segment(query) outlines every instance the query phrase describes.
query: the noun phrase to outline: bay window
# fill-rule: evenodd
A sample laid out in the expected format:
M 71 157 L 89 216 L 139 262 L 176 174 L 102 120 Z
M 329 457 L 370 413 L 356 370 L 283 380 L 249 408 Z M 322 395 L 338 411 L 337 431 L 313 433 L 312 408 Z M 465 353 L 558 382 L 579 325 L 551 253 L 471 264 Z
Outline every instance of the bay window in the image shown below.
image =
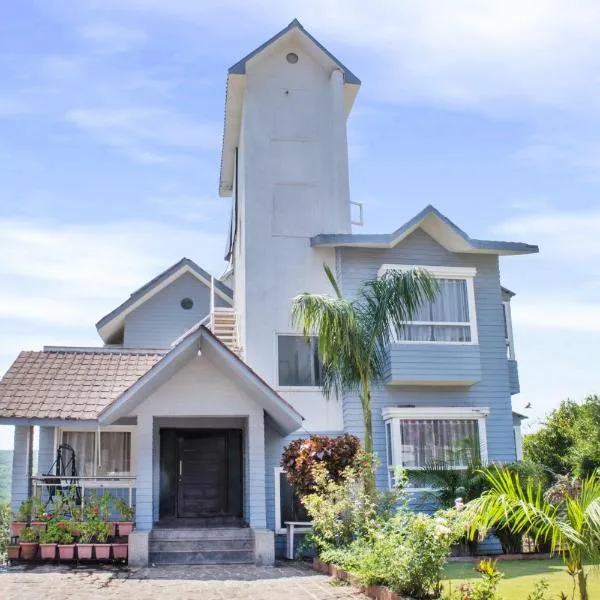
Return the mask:
M 397 341 L 401 343 L 413 342 L 420 343 L 477 343 L 477 333 L 474 288 L 474 278 L 477 270 L 473 268 L 406 265 L 383 265 L 378 274 L 391 270 L 407 270 L 417 268 L 422 268 L 428 271 L 438 282 L 438 293 L 433 301 L 425 300 L 411 321 L 406 324 Z
M 61 430 L 61 443 L 70 445 L 74 449 L 76 466 L 78 475 L 86 477 L 107 476 L 128 476 L 132 474 L 132 430 L 117 428 L 98 432 L 94 430 Z
M 385 425 L 387 460 L 389 479 L 391 486 L 396 467 L 402 467 L 408 470 L 418 470 L 435 463 L 443 463 L 457 470 L 462 469 L 475 462 L 485 463 L 487 458 L 486 416 L 489 412 L 488 408 L 439 407 L 404 408 L 389 407 L 382 410 Z

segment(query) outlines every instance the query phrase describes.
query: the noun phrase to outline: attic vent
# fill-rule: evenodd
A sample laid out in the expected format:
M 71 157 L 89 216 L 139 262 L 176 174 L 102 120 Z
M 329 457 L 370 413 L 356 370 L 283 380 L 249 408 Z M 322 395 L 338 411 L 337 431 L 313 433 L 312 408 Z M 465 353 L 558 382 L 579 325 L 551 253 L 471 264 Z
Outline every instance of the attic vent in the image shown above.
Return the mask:
M 292 52 L 291 52 L 286 55 L 286 59 L 289 63 L 293 64 L 297 63 L 299 59 L 297 54 Z
M 192 308 L 194 304 L 192 299 L 188 297 L 186 297 L 181 300 L 180 304 L 183 309 L 188 310 Z

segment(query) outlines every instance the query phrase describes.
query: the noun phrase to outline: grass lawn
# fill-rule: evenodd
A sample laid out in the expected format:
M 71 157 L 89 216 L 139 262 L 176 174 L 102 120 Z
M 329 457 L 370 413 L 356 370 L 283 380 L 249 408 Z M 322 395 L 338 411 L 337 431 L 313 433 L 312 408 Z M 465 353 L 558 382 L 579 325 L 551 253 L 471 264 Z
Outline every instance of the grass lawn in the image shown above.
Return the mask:
M 505 600 L 526 600 L 527 596 L 533 589 L 535 583 L 542 578 L 546 580 L 549 585 L 548 596 L 554 600 L 563 590 L 571 599 L 572 579 L 567 573 L 561 560 L 521 560 L 519 561 L 498 561 L 497 566 L 504 576 L 499 588 Z M 446 575 L 451 581 L 453 587 L 464 581 L 474 581 L 481 576 L 474 570 L 475 563 L 449 563 L 446 569 Z M 588 571 L 588 592 L 591 599 L 600 598 L 600 573 L 590 567 Z M 578 591 L 574 597 L 578 600 Z

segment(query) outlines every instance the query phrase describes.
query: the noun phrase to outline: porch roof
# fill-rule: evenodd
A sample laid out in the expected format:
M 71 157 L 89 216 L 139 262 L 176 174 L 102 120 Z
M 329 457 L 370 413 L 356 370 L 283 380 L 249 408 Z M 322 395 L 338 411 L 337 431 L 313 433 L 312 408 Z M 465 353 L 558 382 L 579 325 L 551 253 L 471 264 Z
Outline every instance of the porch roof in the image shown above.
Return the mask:
M 21 352 L 0 382 L 0 420 L 17 419 L 71 420 L 84 421 L 96 419 L 100 411 L 114 401 L 164 356 L 164 352 L 152 350 L 139 351 L 96 348 L 85 348 L 71 349 L 64 348 L 36 352 L 30 351 Z
M 98 417 L 100 424 L 109 424 L 129 414 L 138 406 L 154 391 L 169 379 L 185 364 L 197 356 L 204 355 L 220 370 L 238 385 L 268 413 L 283 434 L 291 433 L 301 426 L 303 418 L 300 414 L 251 368 L 224 344 L 204 325 L 200 325 L 197 329 L 193 328 L 189 334 L 179 339 L 177 344 L 115 401 L 100 411 Z

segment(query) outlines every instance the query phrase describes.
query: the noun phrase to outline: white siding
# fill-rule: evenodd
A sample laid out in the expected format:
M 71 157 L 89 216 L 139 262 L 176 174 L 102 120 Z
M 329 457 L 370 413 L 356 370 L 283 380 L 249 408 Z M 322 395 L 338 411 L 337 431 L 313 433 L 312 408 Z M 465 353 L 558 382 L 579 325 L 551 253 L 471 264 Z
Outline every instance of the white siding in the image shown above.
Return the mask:
M 14 431 L 14 444 L 12 474 L 11 507 L 12 511 L 16 512 L 23 501 L 27 499 L 28 495 L 29 449 L 29 444 L 30 426 L 15 426 Z

